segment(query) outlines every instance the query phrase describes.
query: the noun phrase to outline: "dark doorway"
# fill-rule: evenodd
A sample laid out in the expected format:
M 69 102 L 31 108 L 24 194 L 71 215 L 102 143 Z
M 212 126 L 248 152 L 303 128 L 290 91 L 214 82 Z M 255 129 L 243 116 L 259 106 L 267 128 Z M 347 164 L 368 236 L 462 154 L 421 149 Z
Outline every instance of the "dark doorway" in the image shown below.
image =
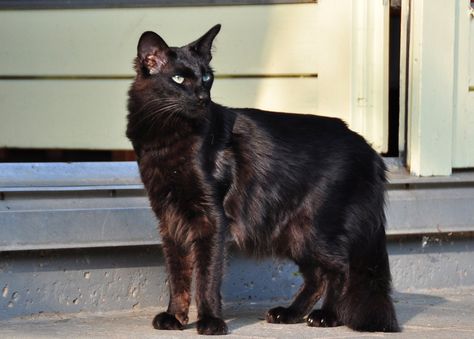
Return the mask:
M 399 151 L 399 120 L 400 112 L 399 108 L 400 102 L 399 98 L 400 96 L 400 40 L 401 18 L 401 0 L 391 0 L 390 7 L 389 47 L 389 105 L 388 109 L 389 119 L 388 151 L 383 156 L 396 157 L 400 156 Z

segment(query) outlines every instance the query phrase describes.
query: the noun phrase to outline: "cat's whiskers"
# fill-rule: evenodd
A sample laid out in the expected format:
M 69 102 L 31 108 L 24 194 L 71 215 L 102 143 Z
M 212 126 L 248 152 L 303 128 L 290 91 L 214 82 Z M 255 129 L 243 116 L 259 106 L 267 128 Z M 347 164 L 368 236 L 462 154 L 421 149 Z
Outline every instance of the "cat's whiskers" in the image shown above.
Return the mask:
M 179 103 L 174 100 L 155 99 L 145 103 L 137 113 L 137 115 L 142 114 L 134 123 L 135 128 L 144 123 L 150 123 L 150 128 L 155 125 L 160 119 L 165 119 L 162 121 L 167 121 L 172 116 L 176 115 L 177 112 L 181 112 L 182 110 Z M 152 106 L 157 106 L 156 108 Z
M 160 121 L 162 126 L 164 126 L 175 121 L 179 116 L 179 115 L 182 111 L 181 107 L 178 103 L 174 103 L 167 106 L 166 106 L 164 111 L 158 112 L 152 116 L 151 120 L 150 121 L 150 129 L 151 129 L 156 126 L 156 124 Z M 163 116 L 161 112 L 166 112 L 167 114 Z
M 142 118 L 139 120 L 141 123 L 141 120 L 146 119 L 151 115 L 159 113 L 161 113 L 157 111 L 164 111 L 168 109 L 170 105 L 176 104 L 176 100 L 172 100 L 168 98 L 157 98 L 159 99 L 154 99 L 146 103 L 137 111 L 136 115 L 140 115 L 145 111 L 146 111 L 151 108 L 155 105 L 159 105 L 157 110 L 150 110 L 144 114 Z
M 161 121 L 161 125 L 164 126 L 176 123 L 181 115 L 186 113 L 186 109 L 182 106 L 182 102 L 177 100 L 174 98 L 157 98 L 147 102 L 138 110 L 136 114 L 138 117 L 133 123 L 134 127 L 137 127 L 143 124 L 148 124 L 148 129 L 150 130 L 156 127 L 157 123 Z M 200 117 L 208 123 L 210 122 L 209 118 L 205 113 Z

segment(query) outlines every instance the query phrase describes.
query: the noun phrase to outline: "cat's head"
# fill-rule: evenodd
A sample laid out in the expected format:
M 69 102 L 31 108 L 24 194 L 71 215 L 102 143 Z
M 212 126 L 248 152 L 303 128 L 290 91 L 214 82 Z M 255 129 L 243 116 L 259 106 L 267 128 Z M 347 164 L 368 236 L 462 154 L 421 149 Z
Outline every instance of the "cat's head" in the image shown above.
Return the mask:
M 135 68 L 137 72 L 137 81 L 141 82 L 141 88 L 146 89 L 149 100 L 153 100 L 165 108 L 173 109 L 181 114 L 191 117 L 202 115 L 210 104 L 210 92 L 214 79 L 213 72 L 209 64 L 212 57 L 211 52 L 212 42 L 220 30 L 221 25 L 216 25 L 201 37 L 195 41 L 182 47 L 169 47 L 165 41 L 156 33 L 149 31 L 143 33 L 139 40 L 137 48 L 137 56 L 135 62 Z

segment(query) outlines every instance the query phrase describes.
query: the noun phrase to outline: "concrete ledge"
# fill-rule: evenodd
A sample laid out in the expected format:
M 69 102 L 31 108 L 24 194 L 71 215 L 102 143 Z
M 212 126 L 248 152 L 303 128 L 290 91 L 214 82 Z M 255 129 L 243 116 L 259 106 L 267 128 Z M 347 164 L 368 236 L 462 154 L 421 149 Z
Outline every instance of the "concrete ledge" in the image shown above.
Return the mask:
M 3 235 L 0 241 L 0 251 L 125 246 L 160 244 L 156 219 L 151 211 L 134 162 L 119 162 L 117 163 L 86 163 L 58 164 L 53 163 L 31 164 L 0 164 L 0 227 Z M 448 177 L 419 178 L 410 176 L 402 170 L 396 167 L 389 175 L 387 213 L 387 231 L 388 235 L 425 234 L 474 231 L 474 213 L 471 208 L 474 197 L 474 172 L 461 172 Z
M 168 301 L 167 275 L 160 246 L 128 247 L 41 251 L 5 252 L 0 254 L 0 320 L 15 317 L 48 312 L 74 313 L 81 312 L 101 312 L 115 310 L 136 310 L 152 306 L 165 308 Z M 474 287 L 474 238 L 457 239 L 453 236 L 441 238 L 424 236 L 388 242 L 388 250 L 395 291 L 408 292 L 422 289 Z M 228 253 L 222 292 L 225 303 L 241 303 L 244 307 L 278 301 L 286 304 L 300 287 L 302 280 L 295 265 L 288 261 L 269 258 L 257 260 L 244 255 L 232 247 Z
M 141 183 L 136 162 L 77 162 L 75 163 L 4 163 L 0 164 L 0 189 L 7 191 L 14 190 L 18 191 L 39 188 L 45 189 L 50 188 L 70 187 L 79 188 L 77 187 L 91 188 L 99 186 L 108 187 L 116 185 L 120 187 L 125 186 L 138 188 L 143 187 Z

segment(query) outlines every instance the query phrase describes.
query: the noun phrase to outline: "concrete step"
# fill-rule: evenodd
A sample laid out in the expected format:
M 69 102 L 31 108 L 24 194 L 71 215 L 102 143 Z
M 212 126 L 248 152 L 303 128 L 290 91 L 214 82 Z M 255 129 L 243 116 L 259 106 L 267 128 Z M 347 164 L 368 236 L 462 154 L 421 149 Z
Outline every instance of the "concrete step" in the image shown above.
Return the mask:
M 3 164 L 0 173 L 0 280 L 0 320 L 42 312 L 59 312 L 64 313 L 140 309 L 152 306 L 165 307 L 167 302 L 166 275 L 155 218 L 151 212 L 134 163 L 24 164 Z M 449 177 L 416 178 L 411 176 L 396 164 L 391 167 L 388 189 L 388 247 L 395 291 L 404 292 L 432 288 L 459 288 L 474 285 L 474 212 L 472 208 L 474 199 L 474 171 L 459 172 Z M 233 248 L 229 253 L 228 265 L 223 286 L 224 301 L 233 303 L 245 300 L 259 304 L 278 299 L 289 300 L 299 288 L 301 279 L 293 263 L 271 259 L 255 260 L 244 256 Z
M 0 320 L 42 312 L 59 312 L 68 313 L 85 311 L 94 312 L 137 309 L 153 306 L 166 307 L 168 300 L 167 277 L 160 245 L 151 246 L 55 250 L 41 251 L 3 252 L 0 256 Z M 474 287 L 474 239 L 470 237 L 457 238 L 453 235 L 390 239 L 388 249 L 395 291 L 406 292 L 429 288 L 449 288 Z M 296 266 L 290 262 L 270 258 L 258 260 L 246 256 L 232 247 L 228 254 L 226 270 L 222 289 L 224 301 L 228 302 L 267 303 L 273 300 L 289 300 L 298 290 L 302 281 Z
M 346 327 L 328 328 L 312 328 L 303 323 L 291 325 L 269 324 L 263 320 L 265 312 L 271 305 L 259 303 L 255 304 L 248 302 L 226 304 L 224 312 L 230 333 L 226 338 L 365 338 L 377 337 L 404 338 L 474 338 L 474 289 L 463 289 L 428 290 L 408 293 L 396 293 L 394 297 L 397 314 L 403 332 L 395 334 L 371 333 L 354 332 Z M 195 322 L 196 318 L 195 308 L 191 309 L 190 324 L 182 331 L 157 331 L 152 328 L 151 321 L 156 313 L 163 310 L 159 308 L 148 308 L 137 311 L 131 311 L 96 313 L 58 314 L 44 314 L 0 321 L 0 338 L 7 338 L 92 338 L 188 338 L 196 336 Z

